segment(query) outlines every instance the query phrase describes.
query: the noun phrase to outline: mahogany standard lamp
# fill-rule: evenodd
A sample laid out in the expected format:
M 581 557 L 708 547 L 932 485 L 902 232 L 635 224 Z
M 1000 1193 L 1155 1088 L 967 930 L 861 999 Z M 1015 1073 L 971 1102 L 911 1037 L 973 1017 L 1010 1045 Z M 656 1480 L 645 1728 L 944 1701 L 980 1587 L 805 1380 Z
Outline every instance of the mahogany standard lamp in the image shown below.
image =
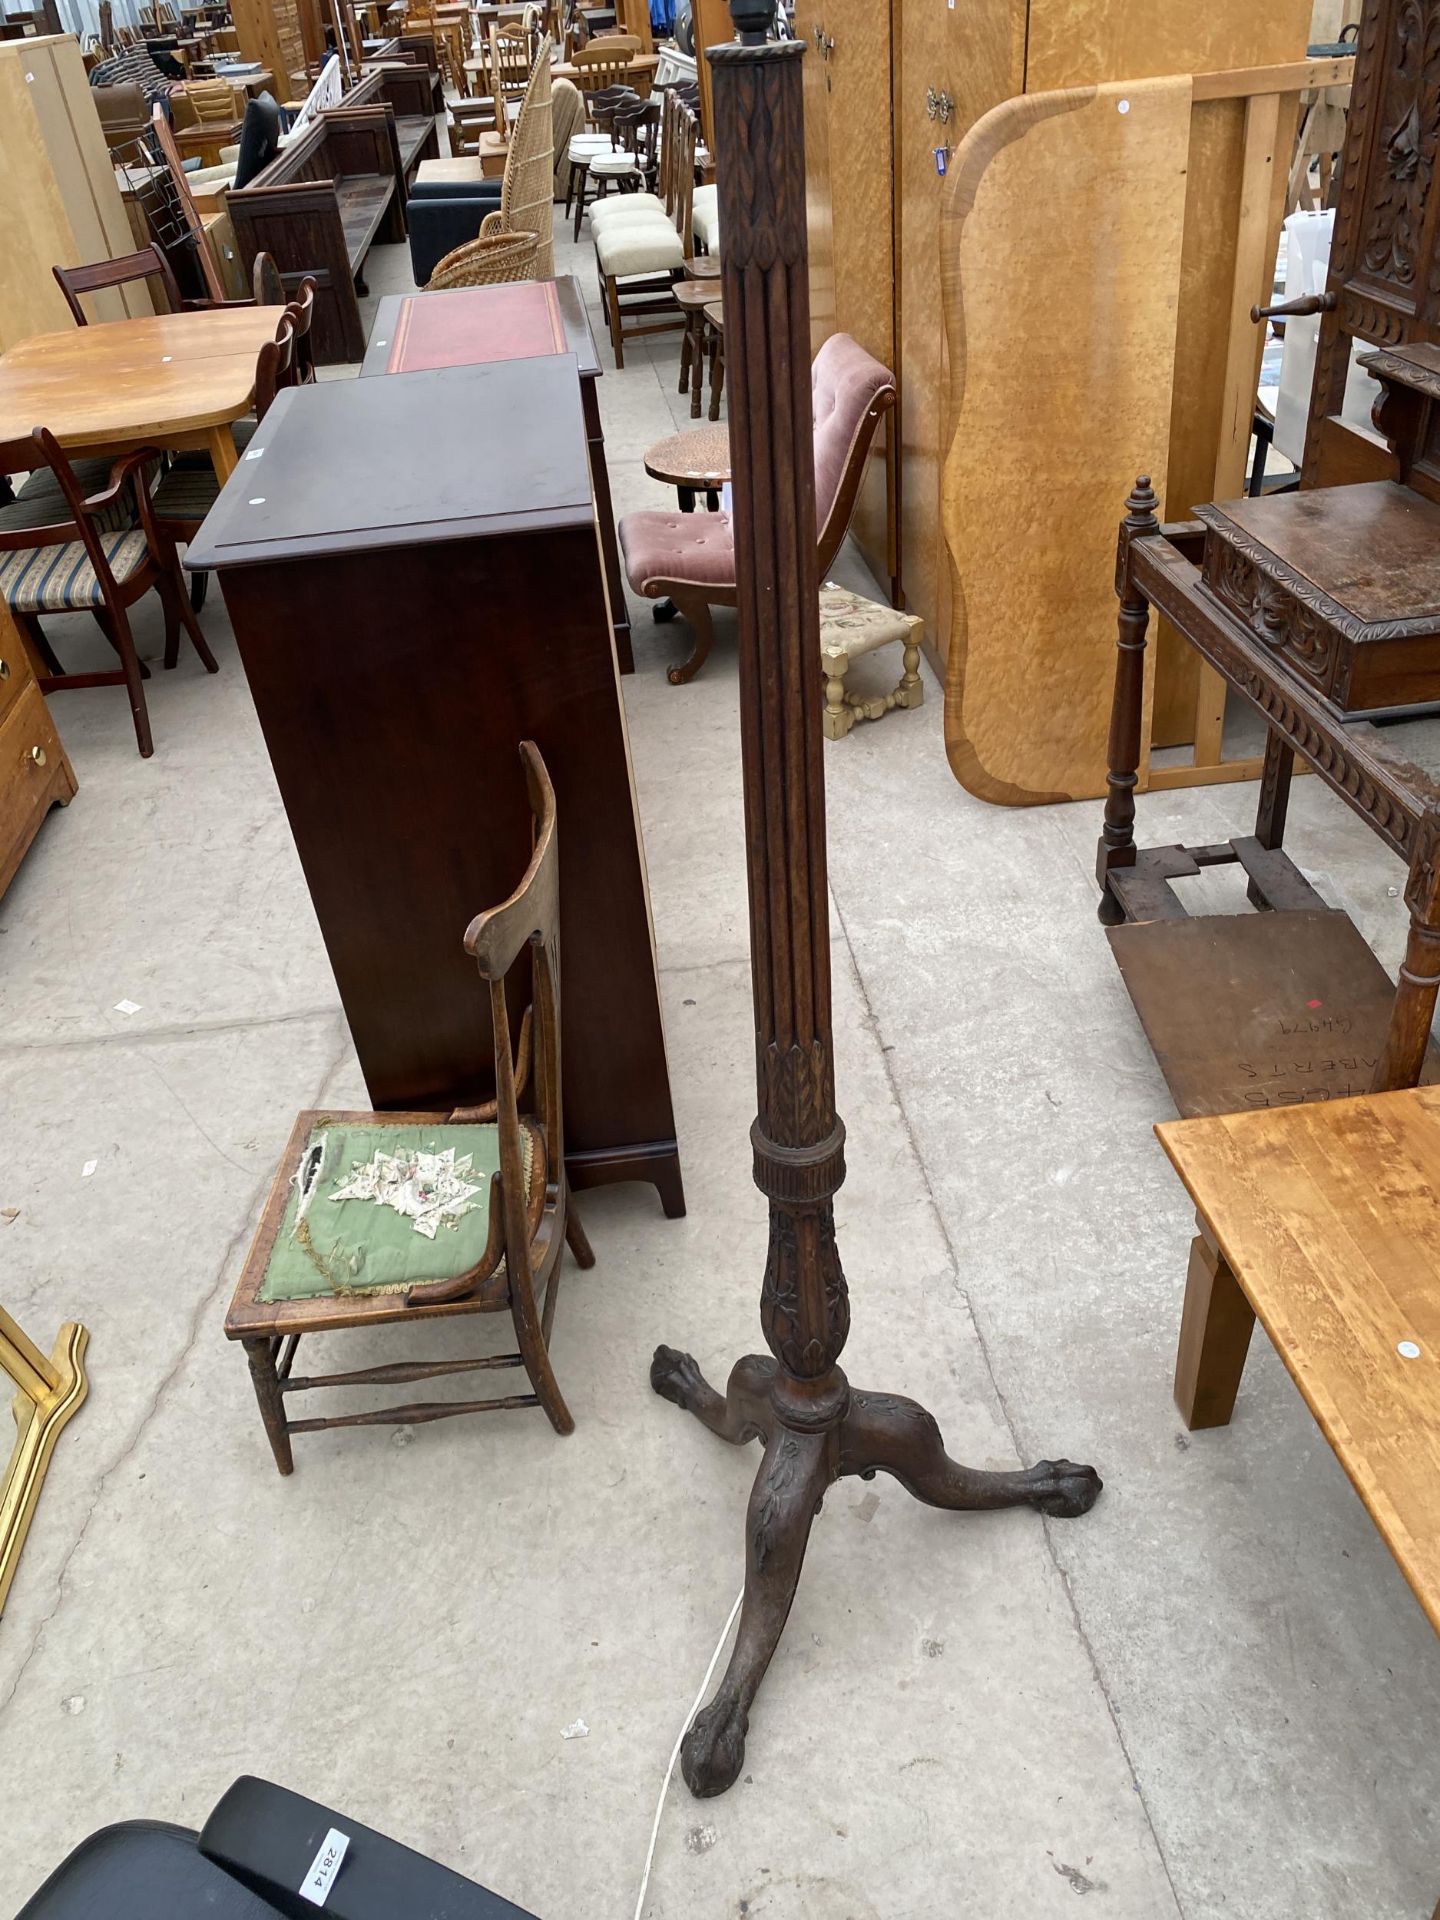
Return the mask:
M 770 1237 L 761 1298 L 761 1328 L 772 1357 L 746 1356 L 735 1365 L 723 1397 L 707 1384 L 691 1356 L 660 1346 L 651 1365 L 651 1386 L 731 1444 L 765 1443 L 747 1514 L 745 1592 L 738 1633 L 724 1680 L 685 1735 L 681 1765 L 692 1794 L 716 1796 L 735 1782 L 743 1763 L 749 1710 L 782 1633 L 798 1581 L 812 1520 L 833 1480 L 885 1470 L 926 1504 L 960 1511 L 1027 1505 L 1063 1518 L 1087 1512 L 1102 1488 L 1094 1469 L 1057 1460 L 1007 1474 L 973 1471 L 948 1459 L 934 1416 L 909 1398 L 853 1390 L 837 1363 L 849 1329 L 849 1302 L 835 1237 L 832 1198 L 844 1177 L 843 1134 L 834 1096 L 814 495 L 801 64 L 803 42 L 765 40 L 774 0 L 729 0 L 739 40 L 710 49 L 719 181 L 740 646 L 740 697 L 758 1094 L 753 1136 L 755 1181 L 769 1201 Z

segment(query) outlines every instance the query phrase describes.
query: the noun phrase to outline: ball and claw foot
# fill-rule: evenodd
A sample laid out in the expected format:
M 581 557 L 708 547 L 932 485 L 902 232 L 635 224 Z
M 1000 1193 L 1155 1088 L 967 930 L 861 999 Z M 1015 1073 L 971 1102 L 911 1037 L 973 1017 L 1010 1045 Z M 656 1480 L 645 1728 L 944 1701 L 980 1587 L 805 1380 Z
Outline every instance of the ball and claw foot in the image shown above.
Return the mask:
M 709 1390 L 697 1363 L 691 1355 L 661 1344 L 656 1349 L 651 1362 L 650 1381 L 653 1390 L 660 1396 L 687 1411 L 691 1411 L 698 1394 Z
M 683 1741 L 681 1751 L 681 1770 L 688 1788 L 696 1798 L 716 1797 L 729 1789 L 740 1775 L 744 1762 L 748 1715 L 739 1702 L 720 1695 L 697 1715 Z
M 1037 1462 L 1032 1471 L 1040 1486 L 1030 1501 L 1036 1510 L 1051 1517 L 1078 1518 L 1093 1507 L 1103 1488 L 1103 1482 L 1093 1467 L 1062 1460 Z

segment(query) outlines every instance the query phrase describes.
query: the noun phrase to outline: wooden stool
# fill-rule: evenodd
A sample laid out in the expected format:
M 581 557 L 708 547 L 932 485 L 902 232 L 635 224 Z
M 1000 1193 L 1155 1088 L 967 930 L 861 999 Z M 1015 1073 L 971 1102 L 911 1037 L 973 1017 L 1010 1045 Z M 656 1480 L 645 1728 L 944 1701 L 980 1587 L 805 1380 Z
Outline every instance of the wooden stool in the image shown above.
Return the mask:
M 675 300 L 685 318 L 685 331 L 683 336 L 678 390 L 683 394 L 689 387 L 691 417 L 698 419 L 702 413 L 701 389 L 706 353 L 707 307 L 715 302 L 715 290 L 712 283 L 687 280 L 677 283 L 673 290 Z
M 703 491 L 710 511 L 718 511 L 720 490 L 730 479 L 729 430 L 723 426 L 709 426 L 678 433 L 652 446 L 644 456 L 645 470 L 650 477 L 677 490 L 679 507 L 682 512 L 694 512 L 697 494 Z
M 917 617 L 867 599 L 826 582 L 820 593 L 821 660 L 826 682 L 826 705 L 822 720 L 826 738 L 843 739 L 858 720 L 877 720 L 896 707 L 915 708 L 923 704 L 924 688 L 918 672 L 923 622 Z M 903 673 L 893 692 L 869 697 L 847 693 L 844 680 L 852 660 L 897 640 L 903 647 Z

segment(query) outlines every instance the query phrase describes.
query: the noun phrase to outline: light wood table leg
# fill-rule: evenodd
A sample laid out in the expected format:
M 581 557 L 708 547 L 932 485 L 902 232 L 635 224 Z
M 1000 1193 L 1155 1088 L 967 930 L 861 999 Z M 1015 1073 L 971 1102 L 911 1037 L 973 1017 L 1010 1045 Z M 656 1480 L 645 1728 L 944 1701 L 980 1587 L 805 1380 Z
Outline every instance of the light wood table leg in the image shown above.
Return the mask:
M 209 449 L 216 474 L 222 485 L 238 465 L 238 454 L 231 426 L 227 424 L 211 429 L 209 436 Z
M 62 1326 L 51 1357 L 44 1356 L 5 1310 L 0 1307 L 0 1368 L 18 1388 L 13 1409 L 18 1431 L 14 1449 L 0 1486 L 0 1612 L 4 1607 L 53 1450 L 60 1431 L 84 1401 L 88 1388 L 83 1361 L 89 1335 L 84 1326 L 69 1321 Z
M 1187 1427 L 1192 1430 L 1223 1426 L 1230 1422 L 1255 1322 L 1255 1313 L 1202 1216 L 1197 1216 L 1198 1233 L 1192 1245 L 1176 1364 L 1174 1395 Z

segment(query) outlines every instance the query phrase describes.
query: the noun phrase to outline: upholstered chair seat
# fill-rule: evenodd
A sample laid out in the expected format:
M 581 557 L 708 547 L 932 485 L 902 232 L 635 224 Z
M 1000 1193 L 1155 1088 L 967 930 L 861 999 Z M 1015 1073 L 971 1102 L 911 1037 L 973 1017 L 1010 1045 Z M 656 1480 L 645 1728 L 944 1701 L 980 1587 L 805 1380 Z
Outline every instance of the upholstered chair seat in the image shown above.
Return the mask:
M 715 184 L 698 186 L 694 191 L 692 206 L 692 222 L 695 238 L 712 255 L 720 255 L 720 228 L 718 206 L 718 189 Z
M 684 248 L 678 234 L 667 224 L 625 223 L 606 230 L 596 238 L 596 249 L 602 275 L 616 280 L 682 270 L 684 261 Z

